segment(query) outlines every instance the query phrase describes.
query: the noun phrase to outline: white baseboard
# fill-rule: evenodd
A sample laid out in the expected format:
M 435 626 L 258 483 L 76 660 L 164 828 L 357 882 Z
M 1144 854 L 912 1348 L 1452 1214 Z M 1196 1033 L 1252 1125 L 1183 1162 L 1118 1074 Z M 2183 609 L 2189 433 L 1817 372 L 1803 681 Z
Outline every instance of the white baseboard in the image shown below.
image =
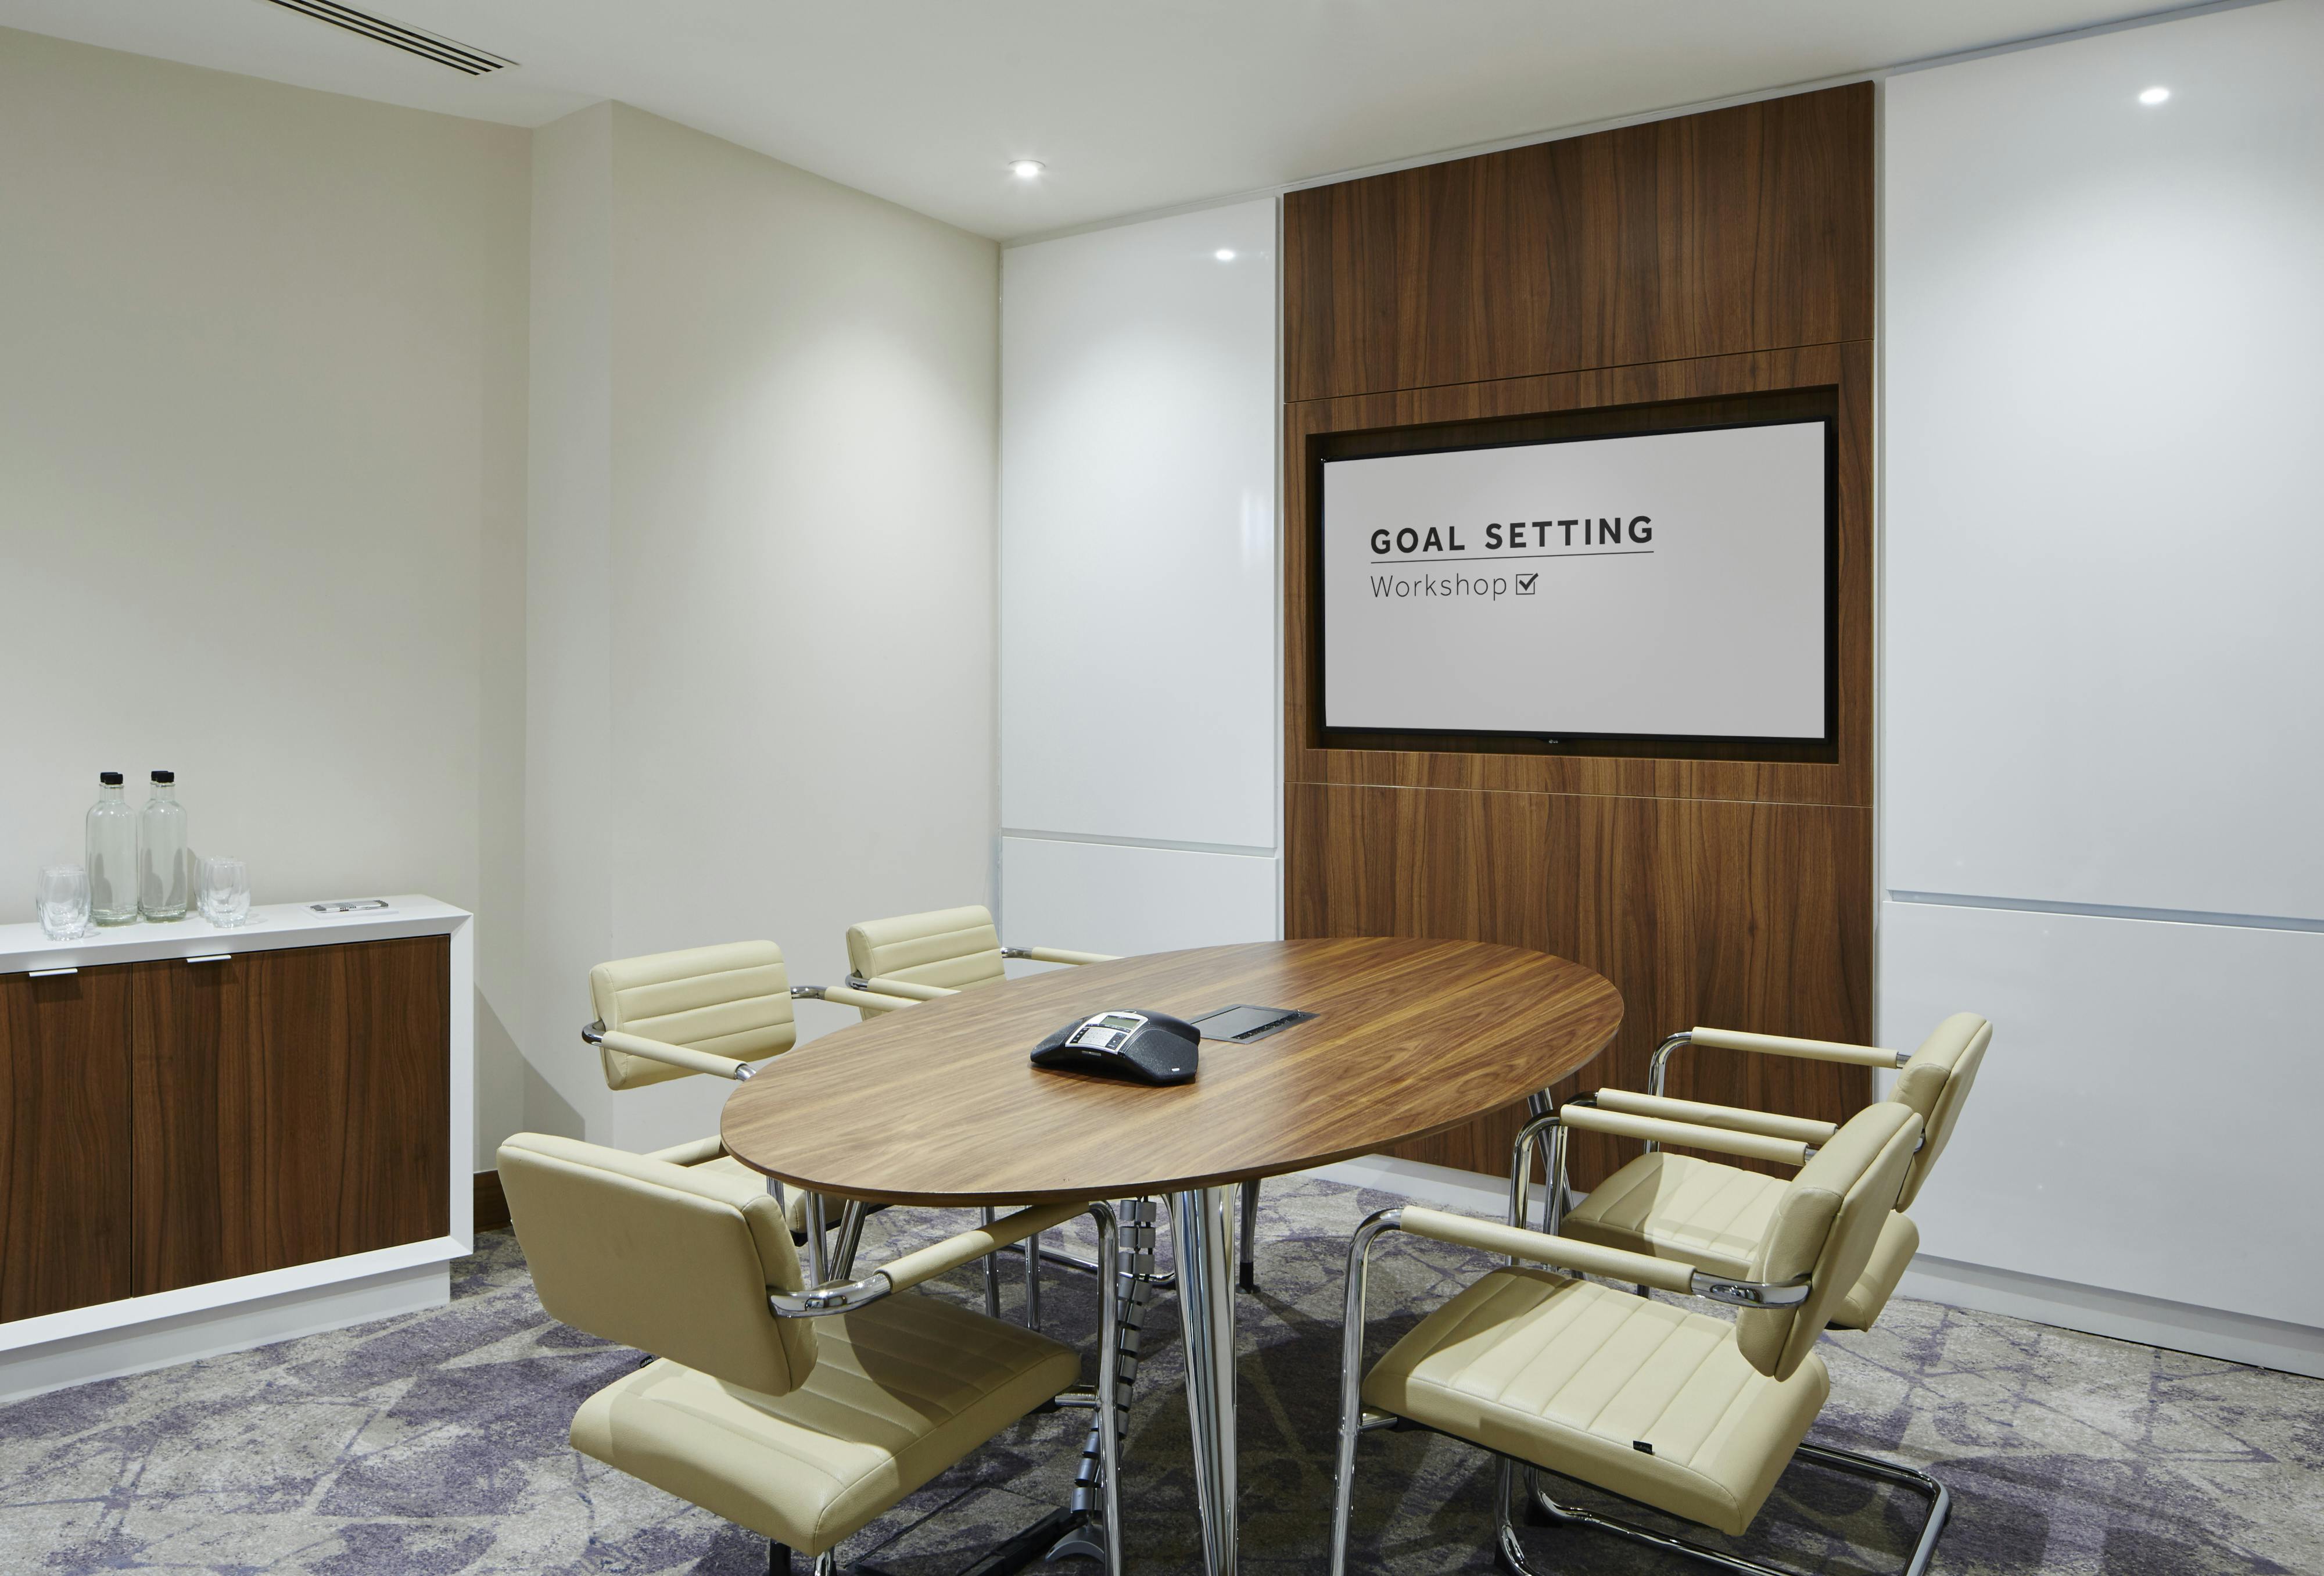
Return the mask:
M 1944 1259 L 1918 1255 L 1898 1285 L 1898 1295 L 2021 1318 L 2062 1328 L 2292 1373 L 2324 1378 L 2324 1330 L 2241 1313 Z
M 1897 1295 L 2024 1319 L 2034 1323 L 2287 1372 L 2324 1378 L 2324 1330 L 1922 1255 L 1917 1256 L 1898 1286 Z M 1481 1174 L 1388 1157 L 1370 1156 L 1318 1168 L 1307 1175 L 1344 1184 L 1396 1194 L 1423 1203 L 1494 1219 L 1507 1218 L 1507 1184 Z M 1538 1211 L 1542 1188 L 1534 1186 L 1532 1210 Z
M 449 1304 L 449 1267 L 439 1261 L 212 1308 L 195 1310 L 123 1327 L 89 1331 L 0 1352 L 0 1403 L 66 1387 L 132 1374 Z

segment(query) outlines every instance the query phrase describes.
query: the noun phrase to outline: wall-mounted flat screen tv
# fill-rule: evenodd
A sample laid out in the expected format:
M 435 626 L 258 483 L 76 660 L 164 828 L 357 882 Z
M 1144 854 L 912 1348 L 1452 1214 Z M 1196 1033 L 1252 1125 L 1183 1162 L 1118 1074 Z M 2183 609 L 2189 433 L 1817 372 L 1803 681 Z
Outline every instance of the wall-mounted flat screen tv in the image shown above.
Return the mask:
M 1830 736 L 1831 423 L 1821 419 L 1325 459 L 1322 466 L 1322 704 L 1325 729 L 1600 738 L 1824 741 Z

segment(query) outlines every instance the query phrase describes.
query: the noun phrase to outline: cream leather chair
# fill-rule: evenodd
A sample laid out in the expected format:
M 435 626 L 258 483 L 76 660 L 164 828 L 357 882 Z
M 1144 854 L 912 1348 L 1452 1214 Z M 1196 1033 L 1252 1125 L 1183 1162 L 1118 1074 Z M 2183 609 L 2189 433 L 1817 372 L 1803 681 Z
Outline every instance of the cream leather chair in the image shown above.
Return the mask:
M 1540 1472 L 1550 1471 L 1734 1536 L 1746 1532 L 1794 1455 L 1927 1494 L 1930 1510 L 1904 1570 L 1912 1576 L 1924 1571 L 1950 1507 L 1942 1485 L 1915 1470 L 1803 1442 L 1830 1390 L 1816 1339 L 1862 1273 L 1908 1175 L 1923 1129 L 1920 1115 L 1898 1102 L 1877 1102 L 1849 1120 L 1784 1187 L 1739 1278 L 1711 1275 L 1676 1262 L 1417 1207 L 1380 1212 L 1360 1227 L 1350 1250 L 1332 1573 L 1344 1576 L 1358 1434 L 1376 1426 L 1416 1425 L 1476 1444 L 1501 1457 L 1497 1535 L 1502 1562 L 1522 1576 L 1530 1571 L 1511 1516 L 1515 1472 L 1525 1470 L 1528 1501 L 1554 1523 L 1591 1526 L 1737 1571 L 1789 1576 L 1776 1568 L 1560 1504 L 1541 1487 Z M 1425 1317 L 1360 1378 L 1368 1255 L 1390 1230 L 1510 1257 L 1511 1267 L 1493 1270 Z M 1739 1308 L 1733 1323 L 1579 1277 L 1601 1275 Z
M 572 1421 L 571 1442 L 583 1452 L 770 1539 L 770 1570 L 788 1572 L 791 1549 L 815 1557 L 816 1576 L 833 1576 L 837 1544 L 1029 1412 L 1079 1387 L 1080 1356 L 1059 1342 L 932 1297 L 895 1295 L 1084 1212 L 1096 1218 L 1102 1252 L 1115 1248 L 1113 1216 L 1104 1204 L 1040 1205 L 892 1260 L 854 1280 L 806 1287 L 780 1206 L 752 1180 L 542 1134 L 517 1134 L 499 1147 L 497 1166 L 542 1306 L 562 1323 L 655 1358 L 586 1400 Z M 1120 1576 L 1117 1407 L 1098 1405 L 1101 1544 L 1109 1576 Z M 1116 1396 L 1113 1298 L 1102 1298 L 1099 1385 L 1082 1399 Z
M 1782 1178 L 1705 1159 L 1659 1152 L 1667 1142 L 1797 1166 L 1839 1129 L 1830 1122 L 1662 1097 L 1669 1057 L 1684 1045 L 1897 1069 L 1889 1098 L 1923 1118 L 1925 1136 L 1863 1272 L 1829 1319 L 1835 1329 L 1868 1329 L 1877 1319 L 1918 1248 L 1918 1230 L 1906 1211 L 1947 1144 L 1991 1039 L 1991 1024 L 1975 1013 L 1948 1017 L 1914 1053 L 1700 1028 L 1670 1036 L 1649 1065 L 1649 1095 L 1605 1088 L 1529 1125 L 1517 1140 L 1512 1170 L 1512 1222 L 1523 1223 L 1522 1183 L 1530 1173 L 1530 1146 L 1546 1132 L 1552 1233 L 1690 1265 L 1713 1275 L 1744 1278 L 1764 1229 L 1785 1194 Z M 1647 1140 L 1648 1151 L 1607 1177 L 1581 1204 L 1563 1213 L 1564 1132 L 1578 1129 Z
M 1076 965 L 1115 961 L 1111 955 L 1050 948 L 1004 948 L 988 909 L 982 906 L 968 906 L 859 923 L 845 933 L 852 987 L 912 1000 L 932 1000 L 1005 979 L 1004 960 L 1015 959 Z M 862 1015 L 867 1018 L 890 1008 L 866 1007 Z
M 892 1005 L 862 1007 L 862 1017 L 867 1020 L 894 1008 L 944 998 L 966 989 L 1004 982 L 1006 959 L 1078 965 L 1116 961 L 1111 955 L 1044 947 L 1011 948 L 1002 945 L 989 910 L 979 904 L 858 923 L 845 931 L 850 988 L 875 992 Z M 1035 1329 L 1040 1324 L 1038 1264 L 1044 1261 L 1095 1274 L 1096 1263 L 1040 1247 L 1038 1238 L 1025 1249 L 1027 1321 Z M 985 1292 L 988 1313 L 999 1311 L 998 1263 L 987 1262 Z
M 686 949 L 604 963 L 591 969 L 589 985 L 595 1020 L 581 1031 L 584 1040 L 598 1048 L 607 1086 L 619 1092 L 696 1074 L 747 1081 L 755 1064 L 791 1049 L 796 1038 L 792 1000 L 814 997 L 872 1010 L 909 1003 L 851 989 L 790 985 L 779 946 L 770 941 L 747 941 Z M 715 1136 L 650 1153 L 645 1157 L 774 1190 L 781 1197 L 781 1188 L 728 1153 Z M 820 1255 L 825 1251 L 823 1230 L 814 1229 L 820 1202 L 800 1192 L 783 1198 L 790 1230 Z

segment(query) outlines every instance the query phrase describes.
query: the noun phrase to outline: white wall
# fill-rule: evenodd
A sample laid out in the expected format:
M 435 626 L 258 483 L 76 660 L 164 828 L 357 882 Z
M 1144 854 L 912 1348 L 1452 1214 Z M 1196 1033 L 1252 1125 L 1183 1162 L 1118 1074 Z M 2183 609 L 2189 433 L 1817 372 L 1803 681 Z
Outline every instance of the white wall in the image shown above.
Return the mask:
M 594 1055 L 579 1044 L 587 968 L 604 959 L 750 936 L 778 941 L 798 982 L 836 982 L 844 972 L 844 928 L 862 917 L 991 899 L 995 765 L 993 611 L 998 248 L 991 243 L 625 106 L 586 110 L 540 133 L 535 195 L 536 365 L 567 386 L 534 429 L 532 748 L 527 783 L 542 934 L 530 969 L 542 1023 L 526 1046 L 545 1083 L 538 1114 L 628 1147 L 646 1147 L 713 1131 L 725 1087 L 700 1079 L 605 1097 Z M 838 1028 L 855 1014 L 802 1002 L 804 1032 Z
M 1003 259 L 1001 468 L 1001 871 L 1004 937 L 1013 944 L 1142 952 L 1280 935 L 1277 547 L 1277 301 L 1276 203 L 1262 199 L 1013 248 Z
M 36 866 L 81 857 L 81 820 L 102 768 L 130 773 L 134 803 L 151 768 L 175 769 L 197 851 L 244 856 L 260 901 L 421 889 L 479 914 L 479 1046 L 487 1122 L 510 1115 L 521 931 L 516 843 L 523 674 L 511 642 L 522 620 L 528 136 L 524 131 L 405 110 L 0 30 L 0 574 L 14 681 L 0 788 L 0 920 L 27 919 Z
M 1911 1045 L 1940 1011 L 1968 1006 L 1997 1019 L 1994 1052 L 1955 1147 L 1916 1213 L 1936 1258 L 2264 1319 L 2324 1325 L 2315 1255 L 2283 1246 L 2318 1087 L 2293 1035 L 2324 964 L 2324 854 L 2313 812 L 2324 762 L 2324 627 L 2311 607 L 2324 576 L 2324 389 L 2311 371 L 2324 355 L 2324 114 L 2316 90 L 2324 4 L 2283 0 L 1894 78 L 1885 97 L 1885 604 L 1882 1034 Z M 2324 1365 L 2324 1339 L 2278 1334 L 2305 1359 Z M 2136 102 L 2150 85 L 2172 89 L 2163 106 Z
M 523 832 L 529 913 L 523 1081 L 519 1121 L 479 1136 L 493 1147 L 518 1129 L 579 1137 L 610 1132 L 611 1095 L 593 1058 L 576 1053 L 578 1024 L 586 1021 L 586 969 L 616 956 L 612 938 L 613 886 L 604 844 L 615 810 L 610 768 L 612 586 L 609 578 L 612 493 L 613 106 L 600 103 L 533 133 L 530 223 L 530 378 L 525 641 L 527 684 Z

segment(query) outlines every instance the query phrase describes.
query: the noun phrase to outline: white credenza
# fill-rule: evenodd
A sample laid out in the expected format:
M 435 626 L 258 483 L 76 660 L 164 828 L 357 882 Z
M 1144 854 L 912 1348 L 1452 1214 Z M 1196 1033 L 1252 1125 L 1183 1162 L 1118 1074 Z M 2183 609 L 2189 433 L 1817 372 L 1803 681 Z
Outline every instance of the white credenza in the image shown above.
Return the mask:
M 223 930 L 198 918 L 106 929 L 79 942 L 50 942 L 34 925 L 0 926 L 0 1400 L 445 1304 L 451 1262 L 472 1246 L 474 954 L 471 915 L 423 896 L 394 896 L 382 910 L 328 916 L 300 904 L 260 907 L 245 926 Z

